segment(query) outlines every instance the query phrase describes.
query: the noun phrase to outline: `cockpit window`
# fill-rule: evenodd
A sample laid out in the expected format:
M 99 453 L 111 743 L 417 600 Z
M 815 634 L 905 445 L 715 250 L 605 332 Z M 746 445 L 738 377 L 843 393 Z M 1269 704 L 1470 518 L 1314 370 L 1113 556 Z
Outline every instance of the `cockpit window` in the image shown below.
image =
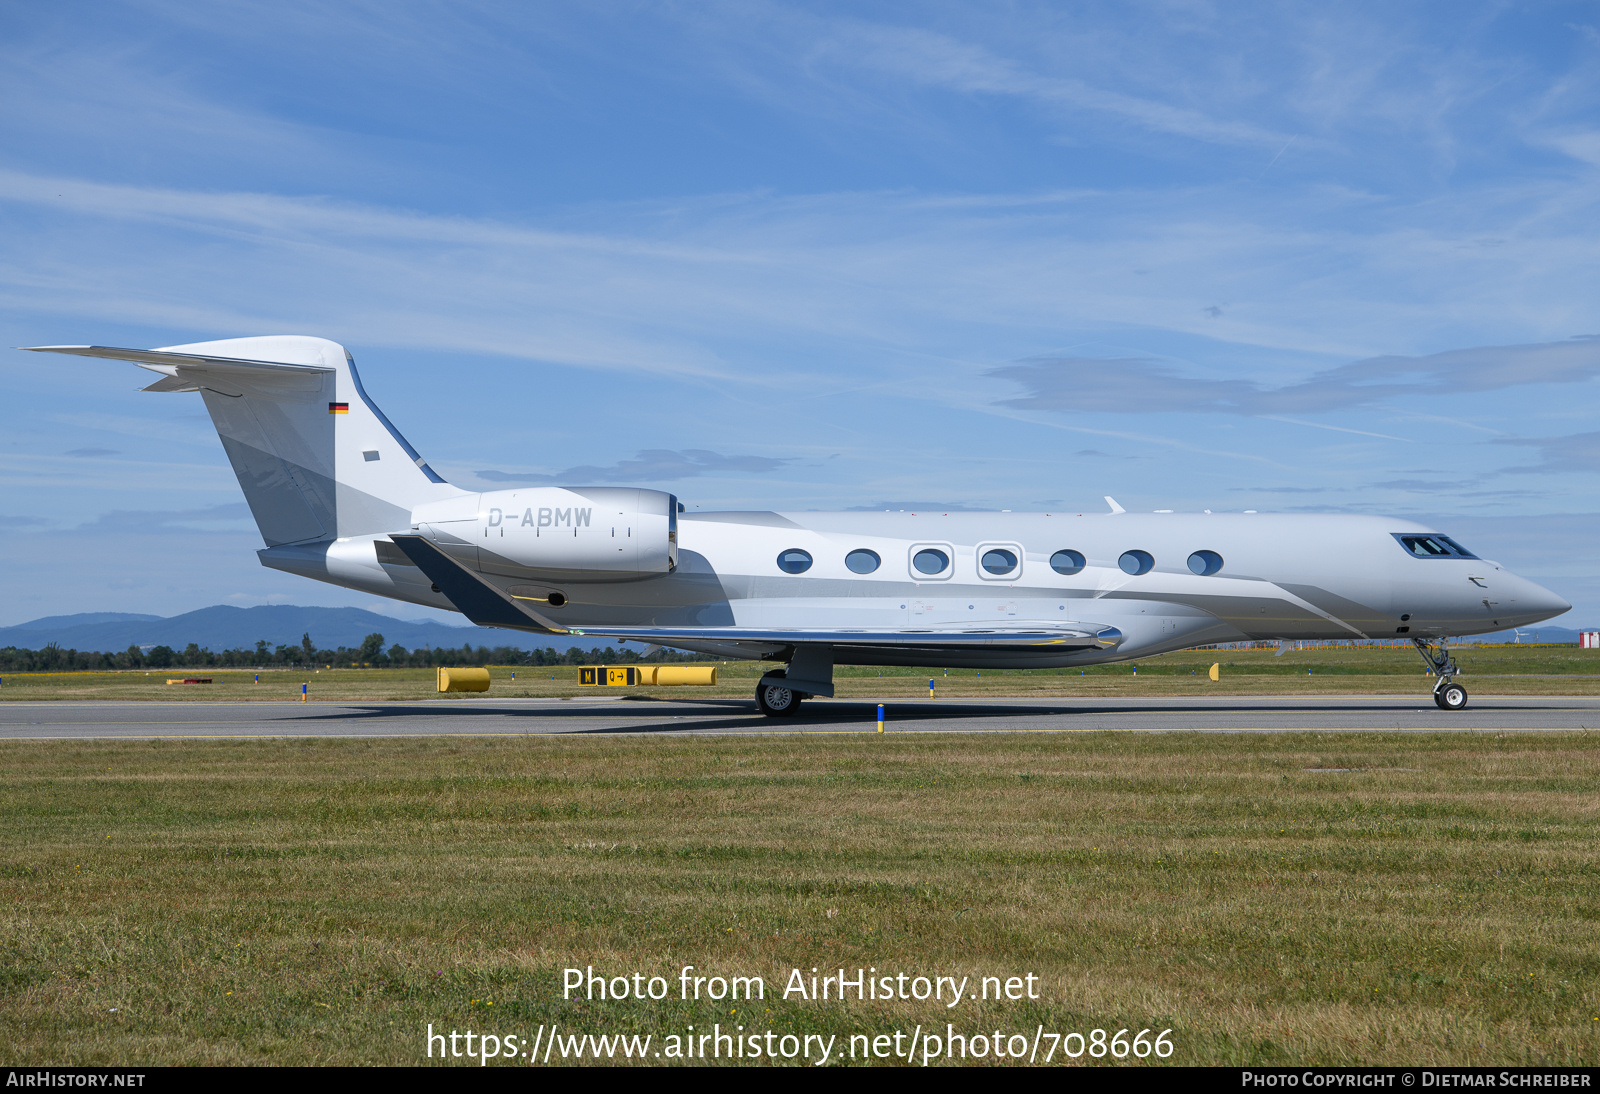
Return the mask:
M 1478 557 L 1448 537 L 1436 534 L 1421 535 L 1393 533 L 1395 539 L 1412 555 L 1419 558 L 1447 558 L 1474 559 Z

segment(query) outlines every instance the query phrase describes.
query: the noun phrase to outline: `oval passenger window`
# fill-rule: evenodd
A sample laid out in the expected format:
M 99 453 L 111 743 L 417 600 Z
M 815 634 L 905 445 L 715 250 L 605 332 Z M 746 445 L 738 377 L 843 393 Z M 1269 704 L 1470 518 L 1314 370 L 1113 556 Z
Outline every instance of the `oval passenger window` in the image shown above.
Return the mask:
M 1051 557 L 1050 564 L 1053 570 L 1062 575 L 1071 575 L 1081 572 L 1086 564 L 1085 556 L 1076 550 L 1064 549 L 1054 553 Z
M 1017 556 L 1011 551 L 997 548 L 985 552 L 981 560 L 981 565 L 986 572 L 995 575 L 1001 575 L 1009 573 L 1017 567 Z
M 1142 550 L 1130 550 L 1121 555 L 1118 562 L 1119 568 L 1129 575 L 1136 576 L 1147 573 L 1153 568 L 1154 562 L 1152 555 Z
M 809 553 L 800 549 L 789 549 L 779 554 L 777 561 L 778 567 L 783 571 L 790 574 L 800 574 L 809 569 L 813 560 Z
M 913 559 L 913 566 L 919 572 L 925 575 L 935 575 L 943 572 L 949 565 L 948 556 L 942 551 L 934 549 L 925 549 L 916 553 Z
M 868 574 L 877 570 L 880 564 L 880 557 L 876 552 L 866 549 L 857 549 L 848 553 L 845 560 L 847 568 L 852 572 L 858 574 Z
M 1188 568 L 1198 576 L 1208 576 L 1216 574 L 1223 568 L 1224 560 L 1217 552 L 1206 550 L 1200 550 L 1190 555 L 1188 559 Z

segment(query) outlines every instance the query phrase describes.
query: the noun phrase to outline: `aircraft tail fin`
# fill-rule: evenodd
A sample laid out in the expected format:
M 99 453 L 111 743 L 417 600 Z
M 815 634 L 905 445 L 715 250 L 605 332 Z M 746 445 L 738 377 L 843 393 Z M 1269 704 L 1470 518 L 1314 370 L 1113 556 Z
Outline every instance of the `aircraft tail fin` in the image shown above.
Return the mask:
M 29 349 L 131 361 L 163 376 L 143 390 L 165 392 L 200 391 L 263 537 L 268 547 L 408 529 L 413 507 L 466 494 L 437 475 L 366 395 L 350 354 L 336 342 L 309 336 L 269 336 L 212 341 L 147 350 L 92 346 L 43 346 Z

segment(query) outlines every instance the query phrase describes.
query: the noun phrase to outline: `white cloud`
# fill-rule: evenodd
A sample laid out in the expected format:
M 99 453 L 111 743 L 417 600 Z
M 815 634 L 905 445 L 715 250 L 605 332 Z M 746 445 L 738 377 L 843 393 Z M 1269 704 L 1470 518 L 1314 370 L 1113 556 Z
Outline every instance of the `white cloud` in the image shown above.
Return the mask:
M 649 484 L 671 482 L 718 472 L 745 474 L 763 474 L 777 470 L 791 460 L 750 455 L 729 456 L 706 450 L 646 450 L 638 453 L 634 459 L 620 461 L 610 466 L 583 465 L 571 467 L 553 474 L 480 470 L 475 473 L 481 479 L 497 483 L 547 483 L 576 484 L 590 482 Z
M 1543 460 L 1539 464 L 1506 468 L 1503 473 L 1534 474 L 1569 473 L 1592 475 L 1600 464 L 1600 432 L 1588 432 L 1571 435 L 1534 438 L 1499 438 L 1489 443 L 1500 445 L 1530 447 L 1538 449 Z
M 1555 134 L 1548 134 L 1534 142 L 1555 148 L 1571 158 L 1593 166 L 1600 166 L 1600 131 L 1592 130 L 1582 130 Z
M 971 42 L 927 30 L 839 20 L 813 49 L 813 55 L 880 70 L 916 83 L 975 94 L 1009 96 L 1030 100 L 1058 112 L 1093 111 L 1155 132 L 1200 140 L 1263 146 L 1282 145 L 1288 136 L 1247 122 L 1214 118 L 1199 110 L 1099 87 L 1074 76 L 1042 74 Z
M 1254 381 L 1186 375 L 1173 365 L 1153 360 L 1079 357 L 1039 358 L 996 369 L 990 374 L 1019 382 L 1028 394 L 1001 401 L 1005 406 L 1078 412 L 1145 413 L 1221 413 L 1282 418 L 1282 413 L 1318 413 L 1366 406 L 1448 390 L 1454 393 L 1493 391 L 1525 385 L 1578 383 L 1600 377 L 1600 337 L 1591 336 L 1554 343 L 1457 349 L 1420 357 L 1383 356 L 1319 371 L 1296 383 L 1272 387 Z M 1318 423 L 1294 422 L 1393 440 L 1398 437 Z
M 1143 327 L 1324 357 L 1363 357 L 1382 350 L 1420 351 L 1447 323 L 1488 336 L 1513 332 L 1566 336 L 1585 313 L 1559 286 L 1581 281 L 1597 263 L 1573 233 L 1594 211 L 1555 211 L 1539 190 L 1492 195 L 1505 209 L 1497 247 L 1482 246 L 1482 218 L 1469 224 L 1442 206 L 1428 225 L 1390 210 L 1365 210 L 1363 230 L 1312 231 L 1293 222 L 1322 194 L 1236 209 L 1225 192 L 1077 194 L 1034 205 L 955 205 L 913 194 L 842 194 L 795 198 L 749 195 L 583 210 L 588 230 L 417 213 L 349 202 L 272 195 L 198 193 L 57 179 L 0 172 L 0 204 L 35 209 L 40 226 L 15 236 L 12 261 L 0 265 L 0 302 L 14 309 L 115 318 L 157 327 L 228 331 L 319 327 L 363 344 L 420 345 L 762 386 L 769 378 L 729 360 L 741 339 L 780 336 L 875 344 L 891 353 L 1022 356 L 1073 331 Z M 1235 302 L 1219 320 L 1199 310 L 1219 295 Z

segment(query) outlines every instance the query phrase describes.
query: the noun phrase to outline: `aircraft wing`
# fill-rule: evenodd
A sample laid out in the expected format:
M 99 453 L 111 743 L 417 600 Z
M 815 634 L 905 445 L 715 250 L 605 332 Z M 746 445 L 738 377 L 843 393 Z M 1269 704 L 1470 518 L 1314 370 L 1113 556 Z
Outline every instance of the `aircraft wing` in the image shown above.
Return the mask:
M 892 629 L 887 630 L 806 628 L 562 626 L 489 583 L 420 536 L 391 534 L 389 538 L 413 561 L 457 608 L 475 624 L 581 637 L 624 639 L 667 645 L 683 642 L 752 644 L 762 646 L 827 645 L 839 647 L 885 647 L 942 650 L 984 650 L 1007 649 L 1052 652 L 1112 648 L 1123 640 L 1121 632 L 1111 627 L 1077 623 L 1047 626 Z
M 795 628 L 780 629 L 729 627 L 573 627 L 566 632 L 574 636 L 636 640 L 661 645 L 673 645 L 679 642 L 707 642 L 753 644 L 767 646 L 818 645 L 940 650 L 1008 650 L 1054 652 L 1112 648 L 1122 640 L 1122 633 L 1111 627 L 1014 629 L 1000 628 L 875 630 Z
M 516 598 L 510 596 L 441 551 L 420 535 L 390 534 L 389 538 L 412 562 L 416 564 L 445 597 L 473 623 L 482 626 L 495 626 L 553 634 L 570 634 L 569 629 L 547 618 Z

